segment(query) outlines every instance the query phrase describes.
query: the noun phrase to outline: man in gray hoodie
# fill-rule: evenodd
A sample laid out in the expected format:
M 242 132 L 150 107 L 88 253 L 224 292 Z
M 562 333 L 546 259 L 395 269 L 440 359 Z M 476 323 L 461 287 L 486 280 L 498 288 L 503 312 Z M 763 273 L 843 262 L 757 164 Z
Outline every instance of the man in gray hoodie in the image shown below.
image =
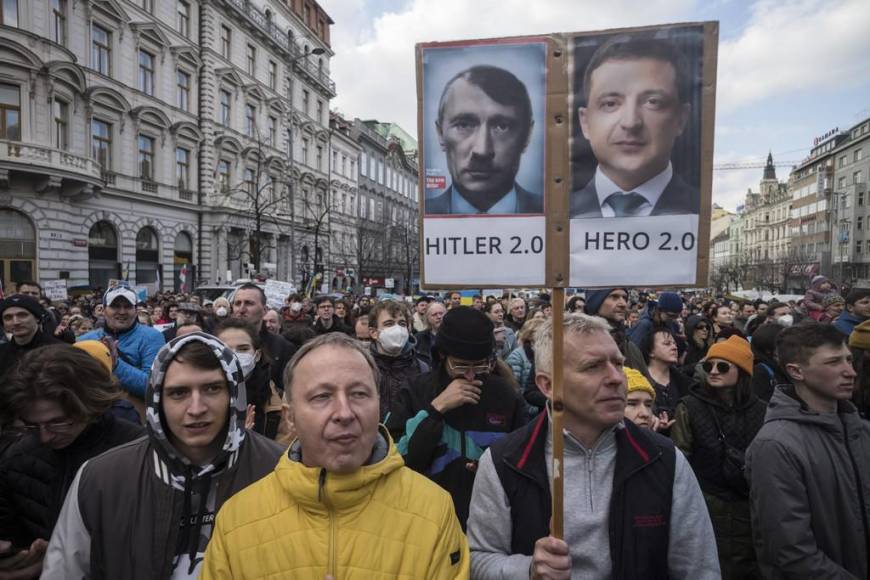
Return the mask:
M 808 322 L 783 330 L 777 338 L 777 354 L 781 365 L 792 381 L 794 386 L 779 385 L 772 395 L 763 426 L 746 453 L 746 469 L 750 484 L 753 537 L 763 577 L 774 580 L 796 578 L 866 579 L 870 570 L 868 564 L 870 533 L 870 424 L 862 420 L 850 400 L 855 384 L 855 376 L 845 336 L 832 325 Z
M 480 580 L 512 578 L 585 579 L 672 579 L 712 580 L 720 578 L 715 538 L 704 500 L 690 465 L 669 439 L 625 421 L 626 381 L 623 371 L 624 359 L 604 319 L 583 314 L 565 314 L 564 325 L 564 391 L 564 540 L 550 536 L 552 465 L 552 439 L 549 412 L 541 413 L 537 420 L 494 443 L 481 458 L 475 480 L 467 532 L 472 553 L 472 577 Z M 552 320 L 548 320 L 537 332 L 535 349 L 536 385 L 552 401 Z

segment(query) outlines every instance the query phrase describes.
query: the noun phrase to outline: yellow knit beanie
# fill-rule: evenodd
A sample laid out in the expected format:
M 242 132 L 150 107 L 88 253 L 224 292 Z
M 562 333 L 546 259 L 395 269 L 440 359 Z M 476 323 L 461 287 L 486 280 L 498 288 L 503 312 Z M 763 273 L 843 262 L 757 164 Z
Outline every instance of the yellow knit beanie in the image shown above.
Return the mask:
M 634 391 L 645 391 L 650 394 L 653 400 L 656 398 L 656 393 L 649 381 L 642 373 L 632 368 L 624 367 L 624 371 L 627 381 L 627 391 L 629 394 Z

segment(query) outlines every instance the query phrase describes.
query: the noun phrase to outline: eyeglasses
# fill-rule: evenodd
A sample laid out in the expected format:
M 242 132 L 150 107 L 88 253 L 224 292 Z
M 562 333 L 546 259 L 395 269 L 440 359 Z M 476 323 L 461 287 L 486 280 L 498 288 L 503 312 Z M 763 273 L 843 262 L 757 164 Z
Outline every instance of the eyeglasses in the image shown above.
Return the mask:
M 69 432 L 77 422 L 70 420 L 65 420 L 63 421 L 57 421 L 35 424 L 26 424 L 20 428 L 23 431 L 29 433 L 38 433 L 43 428 L 47 431 L 54 434 L 63 434 Z
M 464 375 L 471 373 L 475 375 L 481 375 L 491 373 L 493 361 L 488 359 L 485 364 L 463 365 L 457 365 L 453 363 L 452 359 L 448 358 L 447 361 L 447 366 L 448 370 L 451 374 Z
M 710 374 L 715 366 L 718 374 L 724 374 L 728 373 L 731 369 L 733 365 L 731 363 L 720 361 L 715 364 L 709 361 L 702 362 L 702 368 L 706 374 Z

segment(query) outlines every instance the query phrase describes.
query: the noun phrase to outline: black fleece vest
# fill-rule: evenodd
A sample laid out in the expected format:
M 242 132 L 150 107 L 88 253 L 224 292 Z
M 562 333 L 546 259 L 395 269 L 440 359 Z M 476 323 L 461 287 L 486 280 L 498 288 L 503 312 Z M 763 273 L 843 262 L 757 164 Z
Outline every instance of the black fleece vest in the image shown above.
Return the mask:
M 671 507 L 676 458 L 673 443 L 668 439 L 638 427 L 626 419 L 625 428 L 616 430 L 617 453 L 609 517 L 609 533 L 613 580 L 663 580 L 668 578 L 668 551 Z M 496 470 L 511 507 L 512 533 L 511 552 L 517 554 L 532 555 L 537 540 L 548 535 L 551 512 L 551 496 L 545 457 L 548 423 L 546 413 L 541 413 L 538 419 L 494 444 L 490 449 Z

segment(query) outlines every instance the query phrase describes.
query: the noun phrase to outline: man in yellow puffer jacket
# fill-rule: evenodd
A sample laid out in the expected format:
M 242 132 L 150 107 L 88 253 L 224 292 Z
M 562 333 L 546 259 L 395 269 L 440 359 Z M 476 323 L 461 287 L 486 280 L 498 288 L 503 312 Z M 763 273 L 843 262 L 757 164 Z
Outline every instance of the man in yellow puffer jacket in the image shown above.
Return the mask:
M 379 413 L 377 368 L 368 351 L 356 341 L 341 333 L 328 333 L 305 344 L 288 364 L 284 376 L 289 407 L 286 412 L 298 436 L 271 474 L 232 497 L 220 511 L 203 563 L 202 580 L 281 578 L 353 580 L 358 579 L 460 579 L 469 578 L 469 551 L 448 493 L 429 480 L 406 467 L 386 429 L 378 425 Z

